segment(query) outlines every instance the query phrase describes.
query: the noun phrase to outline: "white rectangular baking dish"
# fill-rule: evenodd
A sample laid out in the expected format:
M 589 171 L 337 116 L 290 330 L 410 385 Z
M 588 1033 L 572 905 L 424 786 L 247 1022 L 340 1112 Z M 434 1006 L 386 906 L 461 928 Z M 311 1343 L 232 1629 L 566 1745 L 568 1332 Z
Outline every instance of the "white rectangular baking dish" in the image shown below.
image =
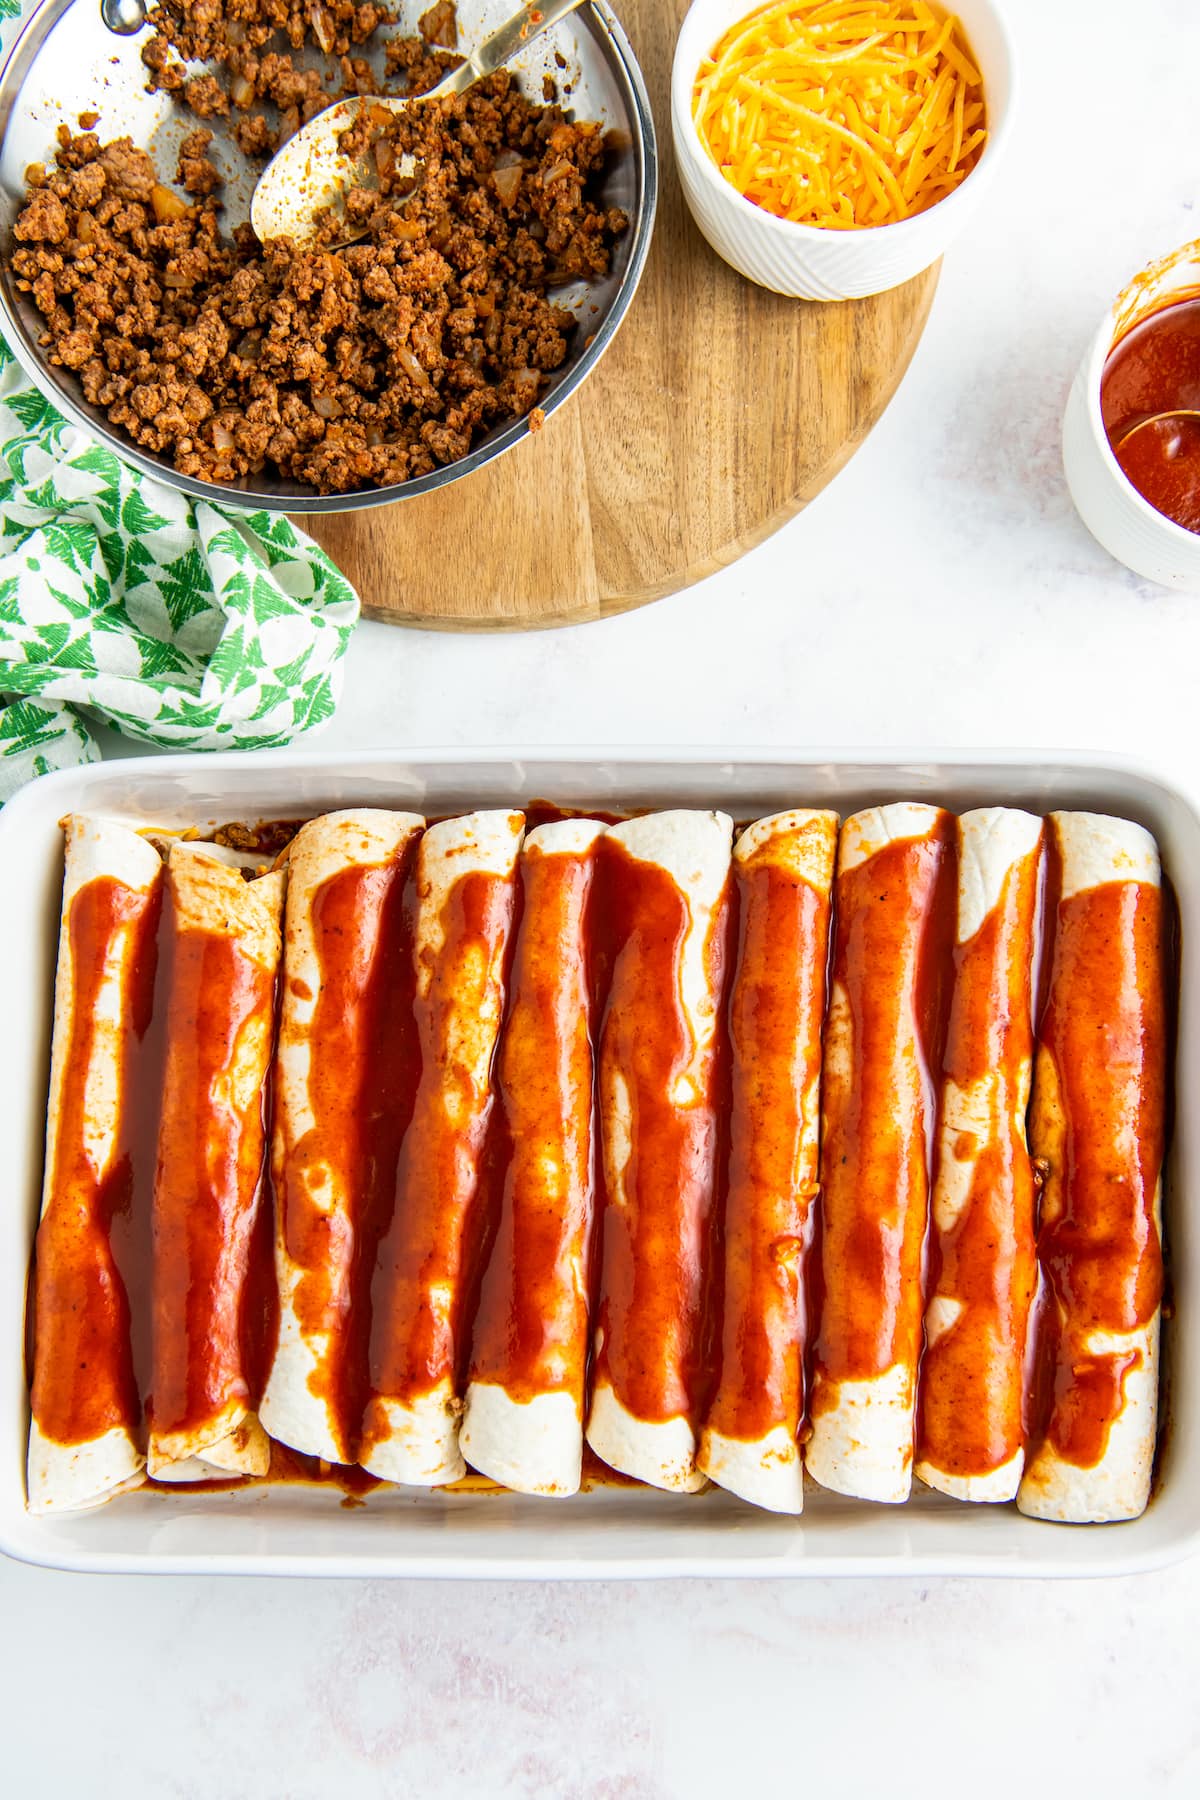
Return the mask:
M 1155 832 L 1178 897 L 1185 953 L 1200 937 L 1200 819 L 1195 788 L 1121 759 L 1050 752 L 908 753 L 539 750 L 526 754 L 433 750 L 408 752 L 236 754 L 117 761 L 54 774 L 29 785 L 0 814 L 0 965 L 7 1024 L 0 1039 L 0 1132 L 7 1173 L 0 1213 L 0 1549 L 29 1562 L 87 1571 L 559 1578 L 686 1575 L 977 1574 L 1091 1576 L 1159 1567 L 1200 1547 L 1200 1243 L 1190 1217 L 1200 1176 L 1200 1114 L 1186 1103 L 1200 1073 L 1200 965 L 1183 958 L 1176 1091 L 1179 1103 L 1168 1171 L 1166 1225 L 1176 1316 L 1165 1330 L 1166 1430 L 1156 1495 L 1142 1519 L 1122 1525 L 1071 1527 L 1025 1520 L 1011 1508 L 965 1507 L 925 1491 L 903 1508 L 874 1507 L 811 1490 L 801 1520 L 762 1514 L 715 1490 L 693 1498 L 612 1487 L 560 1502 L 505 1495 L 379 1490 L 362 1506 L 344 1508 L 336 1491 L 291 1487 L 210 1496 L 137 1493 L 76 1517 L 32 1518 L 25 1512 L 24 1463 L 29 1415 L 22 1340 L 26 1276 L 40 1184 L 61 850 L 58 820 L 70 809 L 102 811 L 135 823 L 181 824 L 306 815 L 358 802 L 439 812 L 539 799 L 615 810 L 665 804 L 719 805 L 741 819 L 800 803 L 831 805 L 846 813 L 875 800 L 925 797 L 957 810 L 990 803 L 1089 808 L 1136 818 Z

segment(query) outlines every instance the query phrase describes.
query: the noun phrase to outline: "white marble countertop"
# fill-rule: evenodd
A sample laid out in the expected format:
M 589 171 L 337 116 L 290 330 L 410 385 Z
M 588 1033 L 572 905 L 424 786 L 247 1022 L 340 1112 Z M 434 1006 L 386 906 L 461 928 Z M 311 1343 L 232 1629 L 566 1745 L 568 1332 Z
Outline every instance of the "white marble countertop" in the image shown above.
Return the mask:
M 1200 1563 L 1130 1580 L 1065 1585 L 959 1581 L 519 1585 L 119 1579 L 52 1574 L 0 1561 L 0 1784 L 10 1794 L 453 1795 L 611 1800 L 714 1793 L 906 1794 L 969 1783 L 973 1800 L 1068 1782 L 1092 1796 L 1200 1792 L 1196 1698 Z M 352 648 L 342 708 L 324 746 L 471 744 L 1051 745 L 1138 751 L 1168 765 L 1194 755 L 1200 600 L 1156 590 L 1113 565 L 1075 519 L 1060 472 L 1058 423 L 1074 365 L 1107 302 L 1142 261 L 1200 233 L 1200 144 L 1195 127 L 1200 8 L 1182 0 L 1009 0 L 1023 55 L 1023 105 L 1017 143 L 984 211 L 948 257 L 927 333 L 898 396 L 869 443 L 814 507 L 737 566 L 687 593 L 613 622 L 527 638 L 439 637 L 364 624 Z

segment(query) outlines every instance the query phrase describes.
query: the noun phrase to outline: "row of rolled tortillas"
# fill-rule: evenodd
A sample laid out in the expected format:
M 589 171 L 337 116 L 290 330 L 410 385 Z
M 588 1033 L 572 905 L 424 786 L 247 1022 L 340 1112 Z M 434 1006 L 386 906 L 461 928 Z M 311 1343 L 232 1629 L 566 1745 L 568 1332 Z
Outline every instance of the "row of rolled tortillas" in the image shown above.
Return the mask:
M 893 1504 L 908 1498 L 913 1475 L 964 1501 L 1012 1501 L 1031 1516 L 1077 1523 L 1136 1517 L 1148 1502 L 1155 1444 L 1161 1279 L 1162 1043 L 1158 849 L 1139 825 L 1099 815 L 1060 812 L 1043 821 L 1014 809 L 986 809 L 956 821 L 953 985 L 937 1106 L 922 1079 L 916 999 L 903 980 L 884 993 L 883 1024 L 889 1092 L 874 1095 L 884 1128 L 862 1131 L 863 1062 L 880 1053 L 855 1037 L 865 1018 L 864 994 L 848 992 L 846 944 L 869 923 L 885 881 L 905 883 L 910 905 L 894 968 L 914 974 L 919 940 L 935 901 L 937 846 L 948 822 L 936 809 L 896 804 L 848 820 L 840 841 L 832 987 L 823 1066 L 822 1255 L 826 1300 L 815 1345 L 806 1469 L 823 1487 Z M 895 1296 L 889 1316 L 891 1355 L 876 1354 L 874 1368 L 854 1367 L 839 1261 L 872 1212 L 884 1252 L 877 1300 Z M 1093 1019 L 1087 1057 L 1065 1066 L 1056 1021 L 1084 1003 L 1080 970 L 1108 961 L 1119 973 L 1114 1013 L 1124 1010 L 1138 1054 L 1127 1064 L 1116 1050 L 1115 1018 Z M 1099 1362 L 1127 1359 L 1094 1460 L 1079 1461 L 1061 1447 L 1061 1431 Z M 1152 914 L 1140 967 L 1080 902 L 1119 891 Z M 1022 1423 L 1039 1278 L 1044 1290 L 1039 1342 L 1054 1397 L 1029 1461 Z M 1048 1002 L 1035 1046 L 1033 986 L 1043 842 L 1049 832 L 1056 870 L 1044 924 Z M 1113 1330 L 1085 1298 L 1098 1266 L 1107 1263 L 1110 1288 L 1141 1290 L 1141 1311 Z M 1147 1186 L 1129 1144 L 1129 1121 L 1141 1112 L 1152 1153 Z M 1129 1214 L 1111 1234 L 1101 1214 L 1115 1183 L 1130 1196 Z M 1100 1148 L 1101 1170 L 1088 1184 L 1076 1175 L 1081 1140 Z M 927 1201 L 935 1277 L 927 1295 L 922 1282 Z M 985 1029 L 973 1051 L 965 1021 L 981 1004 Z M 1026 1128 L 1045 1175 L 1038 1209 Z M 974 1433 L 988 1451 L 964 1462 L 962 1442 Z M 855 1119 L 857 1149 L 846 1146 L 845 1125 Z M 919 1122 L 905 1142 L 896 1119 Z M 1094 1097 L 1090 1116 L 1078 1103 L 1083 1091 Z
M 838 839 L 835 815 L 801 810 L 754 824 L 736 843 L 724 815 L 679 811 L 603 826 L 570 819 L 525 832 L 519 813 L 476 814 L 423 830 L 418 816 L 362 810 L 311 821 L 290 847 L 273 1155 L 281 1332 L 258 1419 L 227 1411 L 177 1459 L 151 1451 L 155 1473 L 224 1471 L 263 1457 L 262 1426 L 281 1441 L 338 1462 L 355 1455 L 383 1478 L 427 1484 L 453 1481 L 470 1464 L 513 1488 L 564 1494 L 578 1487 L 583 1435 L 607 1463 L 655 1484 L 692 1490 L 708 1478 L 776 1511 L 801 1509 L 801 1323 L 802 1275 L 817 1188 L 824 953 Z M 324 1052 L 310 1030 L 320 990 L 318 895 L 333 873 L 371 871 L 376 924 L 410 860 L 415 868 L 413 1005 L 425 1066 L 442 1072 L 418 1092 L 402 1155 L 396 1220 L 377 1244 L 386 1329 L 355 1334 L 346 1317 L 355 1254 L 352 1170 L 312 1154 Z M 916 1378 L 922 1322 L 919 1276 L 894 1341 L 905 1353 L 867 1377 L 839 1371 L 835 1331 L 816 1335 L 809 1473 L 834 1490 L 890 1501 L 907 1496 L 912 1472 L 964 1499 L 1011 1498 L 1022 1475 L 1023 1445 L 985 1477 L 960 1477 L 916 1444 Z M 1144 1504 L 1154 1437 L 1157 1314 L 1137 1330 L 1139 1353 L 1102 1466 L 1081 1472 L 1042 1446 L 1021 1487 L 1020 1505 L 1048 1517 L 1122 1517 Z M 673 906 L 683 924 L 672 960 L 632 928 L 609 970 L 615 998 L 597 1042 L 562 1025 L 586 1006 L 584 915 L 602 837 L 609 851 L 654 872 L 648 904 Z M 711 1269 L 705 1268 L 714 1206 L 720 911 L 732 864 L 741 897 L 741 953 L 729 1000 L 734 1063 L 728 1205 L 740 1223 L 723 1241 L 721 1378 L 702 1418 L 693 1400 Z M 967 944 L 1038 850 L 1041 821 L 993 808 L 958 821 L 956 942 Z M 942 1143 L 1003 1132 L 1019 1164 L 1033 1055 L 1029 1019 L 986 1079 L 942 1093 Z M 30 1459 L 30 1500 L 71 1506 L 138 1480 L 141 1465 L 132 1426 L 56 1458 L 39 1436 L 35 1410 Z M 1087 815 L 1058 816 L 1064 892 L 1125 878 L 1157 884 L 1157 853 L 1141 828 Z M 498 1105 L 522 1154 L 511 1156 L 464 1382 L 462 1306 L 486 1117 Z M 839 907 L 879 852 L 946 834 L 946 814 L 899 804 L 847 820 L 838 855 Z M 827 1136 L 856 1097 L 852 1010 L 839 987 L 836 943 L 823 1059 Z M 675 1115 L 678 1182 L 666 1193 L 638 1180 L 637 1123 L 665 1101 Z M 594 1079 L 598 1091 L 603 1210 L 590 1412 L 584 1421 Z M 967 1173 L 942 1154 L 932 1190 L 912 1203 L 949 1242 L 960 1220 Z M 647 1091 L 657 1074 L 630 1020 L 670 1012 L 677 1035 L 669 1094 Z M 487 929 L 447 940 L 446 903 L 461 874 L 474 876 L 489 907 Z M 162 867 L 156 851 L 118 827 L 105 848 L 131 886 L 149 890 Z M 926 1381 L 962 1317 L 962 1300 L 939 1290 L 928 1295 Z M 504 1333 L 533 1281 L 548 1321 L 543 1343 L 515 1349 Z M 737 1354 L 749 1331 L 775 1403 L 772 1417 L 739 1388 Z M 815 977 L 780 994 L 769 980 L 772 948 L 786 937 Z M 915 1084 L 915 1050 L 902 981 L 894 1011 L 896 1079 Z M 68 853 L 68 894 L 100 866 L 100 840 L 83 827 Z M 329 1396 L 372 1394 L 359 1438 Z M 53 1111 L 70 994 L 57 995 Z M 450 1177 L 432 1191 L 423 1178 L 454 1140 Z M 310 1288 L 319 1244 L 324 1286 L 315 1308 Z M 527 1071 L 553 1071 L 548 1097 Z M 519 860 L 526 905 L 514 916 Z M 766 993 L 784 1016 L 763 1022 Z M 1030 1258 L 1032 1219 L 1017 1249 Z M 673 967 L 675 992 L 655 991 Z M 1022 939 L 1019 906 L 1008 946 Z
M 593 1070 L 585 938 L 588 897 L 602 835 L 677 882 L 691 919 L 679 962 L 682 1010 L 696 1028 L 698 1065 L 711 1057 L 717 1006 L 704 966 L 705 945 L 728 871 L 731 824 L 711 814 L 665 813 L 610 829 L 584 818 L 551 822 L 523 835 L 520 814 L 481 814 L 431 827 L 417 839 L 416 968 L 433 981 L 447 953 L 441 925 L 451 884 L 467 869 L 509 897 L 507 934 L 501 916 L 488 955 L 472 958 L 425 1015 L 423 1069 L 442 1071 L 419 1095 L 400 1156 L 395 1220 L 380 1253 L 379 1311 L 407 1329 L 373 1328 L 362 1439 L 351 1441 L 355 1421 L 337 1419 L 319 1369 L 336 1352 L 329 1335 L 306 1332 L 291 1298 L 308 1273 L 296 1263 L 289 1212 L 319 1202 L 345 1221 L 352 1212 L 349 1172 L 321 1164 L 319 1179 L 296 1152 L 311 1124 L 310 1085 L 322 1082 L 322 1049 L 310 1033 L 315 977 L 312 900 L 335 869 L 401 857 L 421 822 L 401 815 L 334 814 L 303 829 L 292 848 L 276 1121 L 277 1257 L 281 1296 L 281 1340 L 261 1410 L 269 1430 L 296 1447 L 341 1460 L 351 1454 L 382 1478 L 429 1485 L 454 1481 L 471 1466 L 513 1486 L 535 1492 L 570 1493 L 580 1485 L 588 1346 L 588 1250 L 595 1224 Z M 497 1240 L 482 1278 L 466 1379 L 459 1380 L 468 1322 L 460 1315 L 486 1113 L 499 1106 L 512 1149 L 500 1195 Z M 613 1066 L 601 1150 L 617 1213 L 629 1103 L 628 1073 Z M 454 1181 L 431 1203 L 413 1185 L 440 1136 L 468 1146 L 457 1158 Z M 600 1372 L 588 1432 L 596 1446 L 620 1407 Z M 516 1342 L 511 1322 L 528 1302 L 521 1289 L 539 1295 L 536 1343 Z M 646 1459 L 613 1443 L 608 1454 L 618 1468 Z M 523 894 L 519 927 L 511 932 L 520 858 Z M 641 1421 L 644 1442 L 661 1436 L 656 1423 Z

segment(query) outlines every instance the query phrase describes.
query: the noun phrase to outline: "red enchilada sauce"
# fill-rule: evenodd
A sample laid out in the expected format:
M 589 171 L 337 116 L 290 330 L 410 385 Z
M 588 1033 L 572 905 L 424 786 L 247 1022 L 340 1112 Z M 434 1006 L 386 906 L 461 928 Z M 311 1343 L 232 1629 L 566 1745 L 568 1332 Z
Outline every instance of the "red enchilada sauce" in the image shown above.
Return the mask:
M 1105 429 L 1116 458 L 1130 482 L 1156 510 L 1191 531 L 1200 533 L 1200 418 L 1185 415 L 1200 412 L 1200 294 L 1164 307 L 1131 328 L 1110 353 L 1101 380 L 1101 408 Z
M 680 961 L 693 916 L 686 896 L 666 870 L 632 856 L 618 840 L 604 838 L 598 858 L 595 951 L 598 977 L 607 994 L 600 1049 L 600 1106 L 611 1104 L 610 1083 L 618 1072 L 628 1087 L 631 1150 L 623 1174 L 623 1198 L 605 1188 L 594 1380 L 606 1379 L 624 1408 L 643 1421 L 660 1422 L 702 1413 L 711 1362 L 705 1324 L 712 1243 L 721 1066 L 715 1048 L 700 1058 L 682 998 Z M 705 949 L 710 987 L 719 1007 L 723 986 L 730 914 L 728 904 L 717 911 Z M 691 1072 L 695 1097 L 685 1106 L 672 1096 L 677 1083 Z
M 1033 1052 L 1031 972 L 1035 951 L 1041 855 L 1035 849 L 1007 872 L 1000 897 L 974 935 L 953 951 L 954 983 L 943 1073 L 959 1090 L 988 1090 L 990 1135 L 981 1147 L 970 1133 L 941 1153 L 973 1160 L 969 1190 L 960 1215 L 950 1230 L 933 1235 L 930 1290 L 963 1305 L 957 1320 L 925 1351 L 921 1369 L 918 1457 L 952 1476 L 982 1476 L 1004 1466 L 1022 1446 L 1025 1432 L 1025 1372 L 1030 1313 L 1037 1285 L 1034 1172 L 1023 1135 L 1013 1124 L 1015 1095 Z
M 236 1106 L 231 1079 L 239 1055 L 261 1062 L 264 1082 L 274 1035 L 276 974 L 219 932 L 174 928 L 171 904 L 164 913 L 167 969 L 166 1062 L 153 1213 L 154 1267 L 152 1424 L 157 1434 L 195 1431 L 217 1417 L 230 1401 L 254 1407 L 276 1311 L 273 1265 L 257 1225 L 261 1207 L 265 1126 L 261 1086 L 244 1108 Z
M 821 1161 L 822 1219 L 819 1332 L 814 1360 L 813 1416 L 836 1406 L 840 1383 L 879 1376 L 900 1363 L 916 1377 L 922 1335 L 922 1274 L 936 1114 L 935 1073 L 940 1067 L 956 909 L 954 820 L 944 812 L 928 835 L 891 841 L 847 872 L 839 872 L 835 889 L 835 939 L 831 986 L 841 986 L 849 1010 L 852 1065 L 846 1076 L 825 1080 Z
M 469 1379 L 501 1385 L 518 1402 L 552 1391 L 567 1391 L 582 1405 L 588 1346 L 588 1285 L 577 1280 L 577 1267 L 587 1268 L 594 1196 L 593 1069 L 589 972 L 586 951 L 587 913 L 595 866 L 595 850 L 526 853 L 521 862 L 521 921 L 516 943 L 510 1003 L 499 1055 L 497 1128 L 492 1149 L 493 1181 L 499 1190 L 497 1227 L 474 1318 Z
M 308 1383 L 324 1404 L 344 1462 L 353 1461 L 369 1392 L 370 1290 L 378 1249 L 392 1217 L 399 1146 L 411 1112 L 421 1065 L 413 1020 L 414 962 L 404 899 L 420 833 L 414 833 L 397 857 L 380 865 L 345 868 L 322 882 L 312 901 L 312 926 L 321 983 L 309 1035 L 314 1052 L 309 1068 L 309 1097 L 315 1123 L 289 1150 L 277 1172 L 277 1200 L 287 1256 L 301 1273 L 292 1299 L 299 1324 L 306 1337 L 328 1336 L 328 1349 Z M 336 1172 L 336 1185 L 349 1201 L 347 1211 L 325 1211 L 308 1196 L 307 1171 L 321 1164 Z
M 391 1435 L 380 1401 L 395 1399 L 405 1403 L 434 1392 L 447 1377 L 453 1384 L 461 1372 L 469 1314 L 466 1298 L 476 1273 L 474 1260 L 481 1221 L 481 1180 L 494 1094 L 475 1085 L 457 1041 L 463 1022 L 464 996 L 472 1006 L 507 956 L 514 910 L 515 879 L 474 870 L 455 879 L 440 911 L 441 947 L 423 952 L 430 960 L 428 990 L 413 1001 L 419 1062 L 410 1122 L 400 1147 L 394 1216 L 380 1246 L 372 1289 L 371 1392 L 363 1433 L 365 1450 Z
M 38 1227 L 35 1251 L 36 1348 L 31 1405 L 43 1435 L 65 1446 L 87 1442 L 122 1426 L 136 1435 L 141 1417 L 140 1381 L 133 1354 L 130 1314 L 145 1310 L 149 1295 L 146 1254 L 122 1265 L 114 1239 L 121 1219 L 135 1227 L 136 1160 L 153 1166 L 153 1150 L 139 1129 L 138 1087 L 153 1080 L 141 1054 L 153 1011 L 161 880 L 148 892 L 137 891 L 109 876 L 99 876 L 80 887 L 70 903 L 66 941 L 73 974 L 71 1022 L 60 1094 L 50 1203 Z M 117 1121 L 112 1155 L 104 1169 L 97 1171 L 88 1153 L 88 1075 L 106 1028 L 96 1017 L 106 969 L 119 962 L 123 971 L 116 1081 Z M 149 1236 L 133 1230 L 123 1236 Z
M 1150 1324 L 1163 1296 L 1163 1256 L 1153 1207 L 1163 1159 L 1166 1046 L 1161 890 L 1147 882 L 1113 881 L 1072 895 L 1056 905 L 1047 999 L 1039 1030 L 1039 1058 L 1031 1123 L 1031 1149 L 1047 1163 L 1038 1254 L 1049 1292 L 1040 1325 L 1038 1428 L 1064 1460 L 1085 1468 L 1097 1465 L 1105 1454 L 1110 1428 L 1122 1410 L 1125 1380 L 1141 1359 L 1140 1350 L 1093 1354 L 1087 1342 L 1093 1332 L 1125 1333 Z M 1054 1081 L 1063 1116 L 1061 1141 L 1053 1127 L 1052 1108 L 1038 1105 L 1038 1082 Z M 1058 894 L 1061 880 L 1052 872 L 1049 889 Z
M 729 1170 L 723 1221 L 724 1248 L 723 1336 L 718 1387 L 707 1423 L 725 1436 L 757 1443 L 781 1423 L 795 1431 L 803 1410 L 802 1349 L 807 1333 L 801 1270 L 811 1242 L 817 1183 L 797 1187 L 797 1154 L 803 1134 L 803 1098 L 819 1075 L 821 1025 L 824 1013 L 830 899 L 793 870 L 771 860 L 736 863 L 740 941 L 730 1001 L 732 1080 Z

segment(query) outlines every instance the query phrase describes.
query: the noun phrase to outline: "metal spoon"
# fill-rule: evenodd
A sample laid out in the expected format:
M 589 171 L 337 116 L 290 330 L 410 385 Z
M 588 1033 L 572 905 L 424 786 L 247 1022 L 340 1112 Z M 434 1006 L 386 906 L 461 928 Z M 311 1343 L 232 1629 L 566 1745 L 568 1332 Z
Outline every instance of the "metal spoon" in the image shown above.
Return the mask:
M 338 141 L 354 122 L 363 106 L 382 107 L 398 114 L 421 102 L 459 94 L 481 79 L 496 73 L 532 42 L 578 8 L 585 0 L 531 0 L 478 46 L 469 56 L 424 94 L 398 97 L 357 97 L 336 102 L 295 133 L 270 161 L 257 183 L 251 204 L 251 223 L 260 241 L 286 235 L 300 242 L 313 233 L 315 211 L 336 204 L 351 188 L 371 185 L 363 157 L 343 154 Z
M 1200 421 L 1200 410 L 1194 409 L 1179 408 L 1165 411 L 1142 419 L 1126 429 L 1118 439 L 1113 440 L 1114 451 L 1118 451 L 1128 444 L 1132 438 L 1145 429 L 1172 420 L 1193 420 Z

